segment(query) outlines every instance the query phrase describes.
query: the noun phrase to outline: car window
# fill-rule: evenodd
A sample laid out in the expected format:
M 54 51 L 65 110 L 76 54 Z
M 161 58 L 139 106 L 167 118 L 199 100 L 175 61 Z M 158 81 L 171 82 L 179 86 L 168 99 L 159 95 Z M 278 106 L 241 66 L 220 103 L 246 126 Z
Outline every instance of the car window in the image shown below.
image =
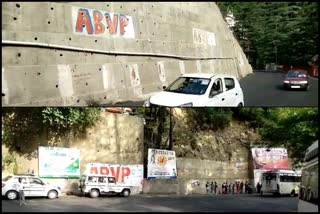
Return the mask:
M 109 179 L 108 177 L 108 182 L 111 183 L 116 183 L 116 182 L 115 178 L 110 177 Z
M 35 184 L 42 185 L 43 183 L 40 179 L 36 178 L 29 178 L 29 183 L 31 184 Z
M 99 177 L 98 182 L 101 183 L 106 183 L 107 179 L 106 177 Z
M 165 91 L 171 92 L 188 94 L 201 95 L 205 93 L 210 83 L 210 79 L 205 78 L 187 77 L 179 77 L 179 78 L 166 88 Z
M 94 182 L 94 183 L 98 182 L 98 177 L 94 176 L 89 176 L 88 178 L 88 182 Z
M 302 71 L 290 71 L 287 73 L 287 77 L 307 77 L 306 73 Z
M 212 97 L 223 92 L 222 84 L 222 80 L 219 78 L 220 79 L 216 79 L 214 82 L 210 91 L 210 97 Z
M 225 84 L 226 89 L 227 91 L 232 89 L 235 88 L 235 82 L 233 78 L 224 78 Z
M 14 182 L 19 182 L 19 178 L 22 178 L 22 182 L 23 184 L 27 184 L 28 182 L 26 177 L 14 177 L 13 180 L 14 178 Z

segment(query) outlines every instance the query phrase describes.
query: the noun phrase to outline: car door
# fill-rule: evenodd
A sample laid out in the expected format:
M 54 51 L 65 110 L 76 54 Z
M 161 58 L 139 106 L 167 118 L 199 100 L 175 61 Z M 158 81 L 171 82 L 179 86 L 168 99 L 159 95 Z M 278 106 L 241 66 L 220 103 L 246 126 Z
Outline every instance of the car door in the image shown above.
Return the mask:
M 46 196 L 47 194 L 46 184 L 41 180 L 38 178 L 33 177 L 29 177 L 29 186 L 30 196 Z
M 109 192 L 108 184 L 108 180 L 107 177 L 101 176 L 103 177 L 99 177 L 98 182 L 99 187 L 100 191 L 100 193 L 105 193 Z
M 223 80 L 224 89 L 225 105 L 228 106 L 238 106 L 239 102 L 240 104 L 239 98 L 241 95 L 236 86 L 236 81 L 234 78 L 230 77 L 224 77 Z
M 226 98 L 224 92 L 223 82 L 221 78 L 219 78 L 214 80 L 209 93 L 209 97 L 207 99 L 205 103 L 205 106 L 226 106 Z

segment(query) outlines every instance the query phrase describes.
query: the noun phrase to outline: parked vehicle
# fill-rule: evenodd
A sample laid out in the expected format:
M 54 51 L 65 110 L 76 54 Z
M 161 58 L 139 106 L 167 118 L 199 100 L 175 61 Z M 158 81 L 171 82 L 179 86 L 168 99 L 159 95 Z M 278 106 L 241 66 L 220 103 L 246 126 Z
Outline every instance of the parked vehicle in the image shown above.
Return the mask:
M 99 197 L 100 195 L 107 194 L 117 194 L 121 195 L 125 197 L 129 197 L 131 193 L 131 189 L 129 186 L 117 185 L 115 177 L 106 176 L 100 175 L 82 175 L 80 179 L 80 189 L 83 195 L 88 195 L 93 198 Z
M 302 175 L 300 192 L 299 193 L 298 212 L 318 212 L 318 189 L 318 153 L 318 141 L 315 141 L 307 150 L 305 156 L 305 162 L 302 169 Z
M 37 177 L 38 176 L 18 174 L 20 175 L 10 175 L 2 179 L 2 196 L 4 196 L 11 200 L 17 199 L 18 195 L 18 193 L 15 188 L 15 185 L 19 182 L 18 179 L 22 177 L 22 183 L 24 187 L 24 191 L 25 197 L 34 196 L 38 196 L 47 197 L 50 199 L 58 198 L 62 193 L 61 188 L 55 185 L 50 184 Z
M 307 73 L 307 71 L 299 70 L 290 70 L 285 77 L 283 84 L 284 89 L 301 89 L 308 90 L 309 86 L 309 77 Z
M 164 91 L 157 93 L 149 98 L 150 99 L 145 102 L 145 106 L 156 105 L 172 107 L 190 107 L 194 106 L 198 107 L 215 106 L 233 106 L 235 107 L 240 106 L 244 106 L 243 92 L 238 81 L 235 77 L 229 75 L 217 74 L 201 74 L 197 73 L 195 74 L 185 74 L 176 79 L 174 82 L 164 89 Z
M 272 193 L 275 195 L 289 194 L 292 196 L 296 196 L 298 195 L 301 178 L 301 174 L 295 171 L 291 170 L 269 170 L 271 171 L 264 172 L 262 175 L 262 182 L 261 195 L 265 194 L 266 193 Z

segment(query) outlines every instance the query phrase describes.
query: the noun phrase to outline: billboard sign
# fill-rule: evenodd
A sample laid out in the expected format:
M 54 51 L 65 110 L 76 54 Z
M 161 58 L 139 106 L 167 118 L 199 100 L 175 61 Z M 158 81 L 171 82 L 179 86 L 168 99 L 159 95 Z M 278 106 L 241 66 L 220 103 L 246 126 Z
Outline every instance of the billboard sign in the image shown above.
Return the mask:
M 263 148 L 252 148 L 252 152 L 254 167 L 254 169 L 270 170 L 277 169 L 288 169 L 289 167 L 287 150 L 284 148 L 269 148 L 271 149 Z
M 80 174 L 80 149 L 71 148 L 49 147 L 43 147 L 39 146 L 39 151 L 38 155 L 39 159 L 39 177 L 48 178 L 79 178 Z
M 165 179 L 177 178 L 176 160 L 176 156 L 174 151 L 166 150 L 152 149 L 148 149 L 148 165 L 147 178 L 150 179 L 160 178 Z
M 117 164 L 97 163 L 87 163 L 86 166 L 84 174 L 87 175 L 105 175 L 115 177 L 117 184 L 135 187 L 138 191 L 142 191 L 143 175 L 143 165 L 123 165 Z

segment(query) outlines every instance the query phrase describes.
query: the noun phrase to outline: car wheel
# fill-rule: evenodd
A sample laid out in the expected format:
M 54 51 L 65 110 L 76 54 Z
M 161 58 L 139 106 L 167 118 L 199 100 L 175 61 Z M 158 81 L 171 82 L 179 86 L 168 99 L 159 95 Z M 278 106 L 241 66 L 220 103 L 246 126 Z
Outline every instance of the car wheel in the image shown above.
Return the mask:
M 14 200 L 18 198 L 18 192 L 14 191 L 15 190 L 11 190 L 7 192 L 6 197 L 10 200 Z
M 291 197 L 295 197 L 296 195 L 295 190 L 292 190 L 290 195 Z
M 89 192 L 91 193 L 89 194 L 91 198 L 97 198 L 99 195 L 99 191 L 97 189 L 93 189 Z
M 53 190 L 51 190 L 47 193 L 49 194 L 47 195 L 49 199 L 53 199 L 57 198 L 58 194 L 57 191 Z
M 130 190 L 126 189 L 125 188 L 122 192 L 122 195 L 125 197 L 129 197 L 130 195 Z
M 237 107 L 243 107 L 243 104 L 241 103 L 239 103 Z

